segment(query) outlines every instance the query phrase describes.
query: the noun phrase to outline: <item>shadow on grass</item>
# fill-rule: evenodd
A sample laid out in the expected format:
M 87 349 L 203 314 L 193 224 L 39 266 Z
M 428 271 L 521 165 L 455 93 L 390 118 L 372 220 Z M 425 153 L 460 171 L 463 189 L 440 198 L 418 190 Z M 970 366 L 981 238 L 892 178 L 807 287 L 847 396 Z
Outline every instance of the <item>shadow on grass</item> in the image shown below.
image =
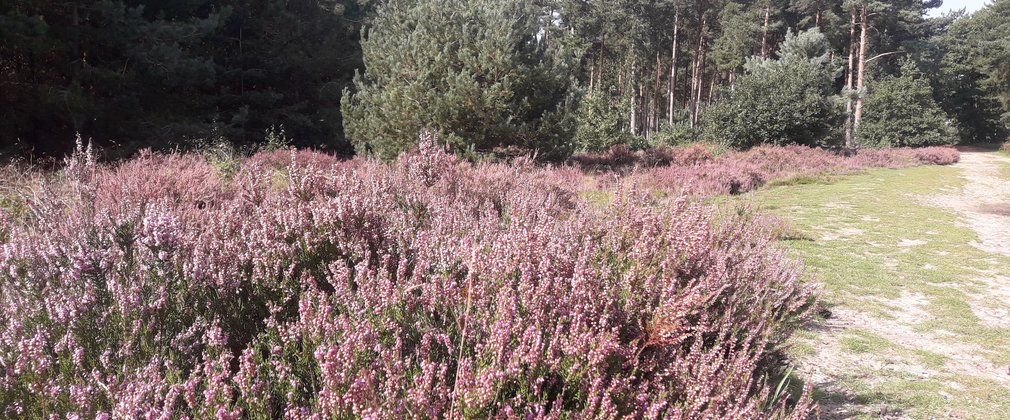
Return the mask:
M 905 411 L 894 407 L 888 403 L 890 397 L 884 393 L 874 392 L 858 392 L 849 389 L 853 383 L 865 382 L 866 378 L 860 375 L 856 370 L 827 381 L 813 384 L 813 397 L 819 408 L 812 418 L 830 420 L 860 418 L 906 418 Z M 840 305 L 820 302 L 815 312 L 814 318 L 805 323 L 802 328 L 820 335 L 839 335 L 850 326 L 827 322 L 834 317 L 832 310 Z M 795 386 L 802 387 L 804 378 L 800 376 Z
M 836 391 L 844 388 L 845 378 L 836 381 L 826 382 L 815 386 L 813 393 L 815 401 L 819 408 L 819 413 L 815 414 L 814 418 L 826 420 L 832 420 L 849 419 L 862 417 L 877 418 L 907 418 L 906 413 L 902 410 L 886 405 L 887 396 L 879 393 L 859 394 L 850 392 Z

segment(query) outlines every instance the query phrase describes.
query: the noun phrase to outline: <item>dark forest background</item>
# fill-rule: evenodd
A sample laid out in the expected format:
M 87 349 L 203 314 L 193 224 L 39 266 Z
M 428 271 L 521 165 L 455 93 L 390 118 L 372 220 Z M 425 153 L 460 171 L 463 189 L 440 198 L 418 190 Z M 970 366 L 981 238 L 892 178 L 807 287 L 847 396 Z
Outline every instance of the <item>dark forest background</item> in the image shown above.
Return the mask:
M 101 148 L 107 158 L 125 157 L 140 149 L 187 149 L 219 142 L 250 149 L 271 140 L 348 155 L 358 152 L 391 157 L 414 144 L 421 129 L 439 131 L 458 151 L 476 154 L 533 149 L 544 157 L 563 157 L 575 151 L 606 149 L 618 144 L 638 148 L 705 140 L 741 147 L 764 143 L 863 147 L 1006 141 L 1010 106 L 1010 0 L 997 0 L 980 12 L 929 18 L 925 14 L 943 2 L 912 0 L 535 0 L 161 0 L 0 0 L 0 154 L 7 156 L 59 156 L 71 149 L 78 133 Z

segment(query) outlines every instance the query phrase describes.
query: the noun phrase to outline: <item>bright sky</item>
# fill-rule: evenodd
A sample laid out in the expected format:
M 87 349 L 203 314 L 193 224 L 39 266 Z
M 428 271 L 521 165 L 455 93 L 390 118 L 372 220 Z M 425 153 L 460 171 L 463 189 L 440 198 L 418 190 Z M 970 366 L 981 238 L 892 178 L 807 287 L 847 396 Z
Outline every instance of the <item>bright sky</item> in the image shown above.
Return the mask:
M 948 11 L 957 10 L 964 8 L 969 13 L 980 9 L 985 6 L 988 0 L 944 0 L 943 5 L 939 8 L 930 10 L 929 16 L 938 16 Z

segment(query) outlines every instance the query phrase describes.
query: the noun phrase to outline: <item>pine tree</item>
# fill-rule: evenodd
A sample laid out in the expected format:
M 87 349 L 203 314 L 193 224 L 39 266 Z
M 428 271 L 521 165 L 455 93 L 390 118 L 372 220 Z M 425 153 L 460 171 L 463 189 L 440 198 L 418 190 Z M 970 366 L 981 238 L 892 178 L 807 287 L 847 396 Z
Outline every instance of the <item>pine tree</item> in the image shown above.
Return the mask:
M 735 89 L 727 93 L 728 97 L 711 107 L 705 115 L 703 127 L 707 135 L 720 140 L 733 147 L 744 148 L 764 143 L 821 145 L 832 141 L 832 136 L 841 119 L 835 104 L 833 85 L 839 74 L 839 67 L 830 57 L 830 49 L 826 37 L 815 29 L 796 34 L 788 33 L 779 50 L 777 60 L 756 58 L 749 60 L 746 66 L 747 73 L 739 78 Z
M 366 71 L 355 79 L 355 93 L 345 96 L 342 106 L 345 132 L 358 151 L 390 158 L 411 147 L 424 129 L 440 132 L 455 149 L 489 153 L 499 147 L 520 147 L 540 150 L 541 155 L 563 155 L 572 148 L 568 129 L 563 120 L 572 89 L 572 63 L 564 57 L 561 47 L 547 47 L 537 42 L 539 11 L 518 0 L 497 0 L 486 2 L 468 0 L 387 2 L 380 8 L 374 24 L 368 30 L 362 44 Z M 551 45 L 564 46 L 563 41 Z
M 756 38 L 763 30 L 762 26 L 757 23 L 758 15 L 757 10 L 749 9 L 740 3 L 730 2 L 725 4 L 719 16 L 719 23 L 721 30 L 721 34 L 715 41 L 713 47 L 713 59 L 719 69 L 734 74 L 742 68 L 747 58 L 753 55 L 756 49 L 761 48 Z
M 994 143 L 1007 141 L 1010 130 L 1010 68 L 1006 65 L 1010 60 L 1010 0 L 997 0 L 986 8 L 966 17 L 956 20 L 939 40 L 943 50 L 941 84 L 944 94 L 940 96 L 943 107 L 958 119 L 965 141 Z

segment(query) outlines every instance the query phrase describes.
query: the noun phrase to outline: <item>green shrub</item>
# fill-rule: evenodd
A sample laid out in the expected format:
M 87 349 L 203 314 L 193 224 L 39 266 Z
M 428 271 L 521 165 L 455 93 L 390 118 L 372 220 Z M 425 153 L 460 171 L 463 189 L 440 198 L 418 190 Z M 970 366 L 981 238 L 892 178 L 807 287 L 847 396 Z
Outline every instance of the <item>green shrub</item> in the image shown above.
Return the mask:
M 912 61 L 907 60 L 902 64 L 900 76 L 888 77 L 871 84 L 863 106 L 864 112 L 858 135 L 860 145 L 867 147 L 912 147 L 951 144 L 957 141 L 958 137 L 953 121 L 942 111 L 934 99 L 929 82 Z
M 611 95 L 596 91 L 590 91 L 583 97 L 576 112 L 574 140 L 577 150 L 589 152 L 597 152 L 607 150 L 613 146 L 632 142 L 632 136 L 625 131 L 627 121 L 619 103 L 612 102 Z
M 706 135 L 737 148 L 746 148 L 761 144 L 793 144 L 818 145 L 828 142 L 841 120 L 841 114 L 832 92 L 832 85 L 838 74 L 838 68 L 829 57 L 829 46 L 823 34 L 815 29 L 795 35 L 789 33 L 781 48 L 778 60 L 752 59 L 746 64 L 747 73 L 739 77 L 735 86 L 725 91 L 727 98 L 719 102 L 703 114 L 703 125 Z
M 666 123 L 662 124 L 659 131 L 654 134 L 649 140 L 649 145 L 653 147 L 664 146 L 679 146 L 694 143 L 698 141 L 701 134 L 701 130 L 693 127 L 684 122 L 676 122 L 672 124 Z

